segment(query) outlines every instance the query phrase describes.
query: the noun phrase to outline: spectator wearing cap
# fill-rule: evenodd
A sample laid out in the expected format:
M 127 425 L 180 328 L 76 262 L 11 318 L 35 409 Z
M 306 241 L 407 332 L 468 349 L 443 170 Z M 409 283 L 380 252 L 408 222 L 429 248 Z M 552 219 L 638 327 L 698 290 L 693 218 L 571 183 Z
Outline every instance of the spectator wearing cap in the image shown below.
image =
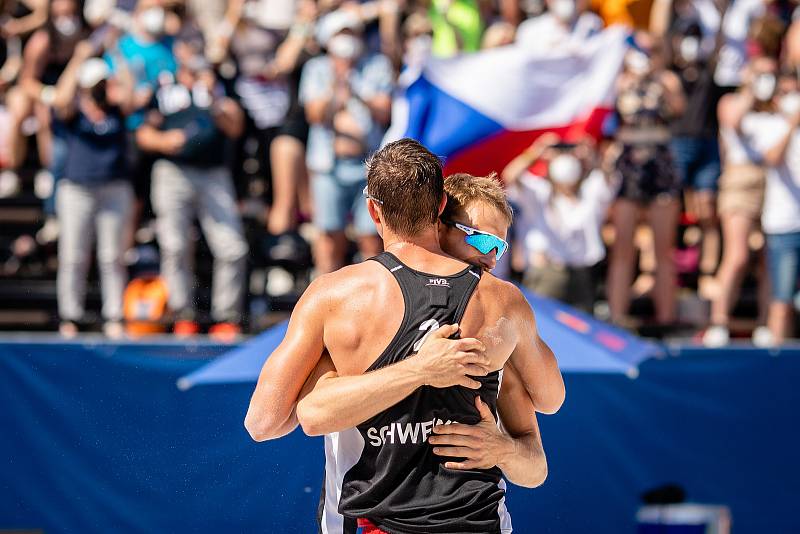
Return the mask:
M 191 223 L 197 217 L 214 259 L 211 315 L 215 324 L 209 333 L 227 340 L 239 332 L 244 296 L 247 246 L 237 208 L 232 178 L 226 159 L 226 147 L 229 141 L 241 135 L 244 122 L 243 112 L 236 102 L 225 96 L 203 56 L 198 54 L 183 60 L 175 77 L 167 81 L 165 74 L 150 106 L 144 123 L 135 133 L 141 149 L 157 154 L 152 173 L 151 201 L 156 217 L 157 237 L 162 256 L 161 271 L 169 289 L 169 308 L 176 318 L 174 332 L 182 337 L 198 333 L 195 309 L 192 264 Z
M 578 50 L 585 40 L 602 30 L 603 26 L 602 20 L 595 14 L 588 11 L 588 0 L 546 0 L 547 12 L 528 19 L 522 22 L 517 29 L 516 36 L 516 44 L 530 51 L 537 52 L 545 52 L 567 47 Z
M 369 257 L 380 252 L 382 246 L 360 193 L 367 183 L 363 162 L 367 154 L 378 147 L 389 121 L 394 74 L 390 60 L 381 54 L 372 55 L 365 53 L 359 18 L 350 11 L 337 10 L 320 19 L 317 36 L 328 52 L 310 60 L 304 67 L 300 83 L 300 98 L 311 126 L 307 148 L 307 165 L 310 173 L 314 223 L 321 232 L 314 243 L 315 263 L 318 273 L 332 272 L 344 265 L 347 243 L 344 231 L 351 217 L 362 256 Z
M 57 286 L 61 333 L 70 337 L 77 332 L 76 323 L 83 319 L 87 278 L 93 234 L 97 236 L 97 257 L 102 293 L 102 314 L 105 321 L 104 332 L 111 337 L 121 337 L 122 300 L 127 274 L 122 258 L 130 228 L 133 194 L 125 158 L 126 138 L 123 113 L 130 109 L 132 89 L 124 78 L 111 78 L 107 64 L 100 58 L 85 59 L 90 53 L 90 47 L 83 42 L 56 86 L 53 104 L 57 119 L 60 123 L 67 148 L 63 174 L 57 191 L 56 208 L 60 229 Z

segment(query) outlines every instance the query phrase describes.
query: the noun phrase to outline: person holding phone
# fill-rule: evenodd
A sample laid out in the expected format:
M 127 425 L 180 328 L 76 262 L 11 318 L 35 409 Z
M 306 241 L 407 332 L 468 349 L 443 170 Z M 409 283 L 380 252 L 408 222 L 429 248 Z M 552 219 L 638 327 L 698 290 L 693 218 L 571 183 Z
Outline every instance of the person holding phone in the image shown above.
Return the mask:
M 617 173 L 596 168 L 594 142 L 588 138 L 576 144 L 561 142 L 555 133 L 546 133 L 535 142 L 532 147 L 516 158 L 503 171 L 503 179 L 507 185 L 513 185 L 511 194 L 520 207 L 519 225 L 525 245 L 527 265 L 524 284 L 536 293 L 556 299 L 591 313 L 594 305 L 595 287 L 593 267 L 605 257 L 605 248 L 600 234 L 601 226 L 618 187 Z M 528 167 L 536 160 L 547 162 L 545 179 L 526 176 Z

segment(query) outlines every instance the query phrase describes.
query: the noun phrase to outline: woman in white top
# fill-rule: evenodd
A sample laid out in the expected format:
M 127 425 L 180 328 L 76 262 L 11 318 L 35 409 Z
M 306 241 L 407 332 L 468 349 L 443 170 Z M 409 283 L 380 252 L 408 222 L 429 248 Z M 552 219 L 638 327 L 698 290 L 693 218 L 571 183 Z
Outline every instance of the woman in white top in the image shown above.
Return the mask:
M 703 335 L 704 345 L 713 347 L 726 345 L 730 339 L 729 328 L 730 313 L 735 304 L 750 257 L 748 237 L 759 225 L 764 197 L 765 172 L 762 153 L 775 141 L 775 126 L 780 130 L 780 117 L 774 115 L 773 97 L 775 92 L 777 63 L 769 58 L 757 58 L 749 67 L 746 74 L 746 82 L 739 91 L 724 96 L 717 107 L 720 127 L 720 143 L 724 169 L 721 177 L 718 204 L 723 240 L 723 255 L 716 277 L 716 292 L 711 304 L 710 326 Z M 759 324 L 765 324 L 768 285 L 759 282 Z M 769 343 L 770 335 L 763 326 L 753 331 L 753 342 L 759 345 Z
M 765 134 L 769 131 L 771 139 L 778 138 L 764 153 L 764 161 L 767 166 L 767 175 L 763 214 L 761 220 L 762 227 L 766 235 L 767 261 L 771 284 L 771 298 L 767 323 L 775 344 L 779 344 L 792 335 L 791 328 L 793 317 L 793 302 L 797 294 L 800 280 L 800 135 L 797 130 L 800 123 L 800 93 L 796 76 L 793 72 L 780 78 L 775 103 L 779 111 L 773 115 L 777 120 L 777 125 L 762 129 Z
M 558 136 L 550 133 L 541 137 L 532 147 L 510 163 L 503 171 L 503 179 L 508 184 L 518 184 L 509 195 L 518 203 L 520 211 L 518 224 L 524 240 L 528 266 L 526 270 L 525 285 L 539 294 L 560 300 L 591 314 L 594 302 L 595 286 L 592 268 L 606 256 L 600 230 L 608 209 L 616 194 L 618 184 L 613 183 L 602 170 L 594 169 L 594 146 L 588 142 L 576 145 L 558 144 Z M 546 179 L 525 175 L 529 166 L 538 159 L 548 162 Z

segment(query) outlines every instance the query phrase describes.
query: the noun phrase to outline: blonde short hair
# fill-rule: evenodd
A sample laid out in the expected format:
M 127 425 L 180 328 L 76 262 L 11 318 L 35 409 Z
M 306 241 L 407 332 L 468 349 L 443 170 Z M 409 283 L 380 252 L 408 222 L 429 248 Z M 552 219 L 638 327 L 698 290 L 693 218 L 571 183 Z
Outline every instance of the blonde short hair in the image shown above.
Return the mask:
M 457 173 L 446 177 L 444 181 L 444 188 L 447 195 L 447 203 L 441 218 L 451 220 L 454 215 L 463 210 L 473 202 L 483 202 L 494 207 L 503 214 L 506 222 L 510 227 L 513 220 L 513 211 L 507 200 L 505 192 L 496 173 L 492 172 L 489 176 L 479 177 L 464 173 Z

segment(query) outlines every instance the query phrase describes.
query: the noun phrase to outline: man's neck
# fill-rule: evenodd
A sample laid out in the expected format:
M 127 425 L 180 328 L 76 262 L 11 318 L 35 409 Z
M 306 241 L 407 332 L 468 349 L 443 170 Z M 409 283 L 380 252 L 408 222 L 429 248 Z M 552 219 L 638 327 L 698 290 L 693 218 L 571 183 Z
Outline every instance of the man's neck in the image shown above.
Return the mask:
M 437 255 L 445 255 L 440 247 L 437 228 L 434 226 L 412 237 L 403 236 L 393 233 L 384 227 L 384 249 L 394 253 L 408 254 L 412 257 L 425 252 Z

